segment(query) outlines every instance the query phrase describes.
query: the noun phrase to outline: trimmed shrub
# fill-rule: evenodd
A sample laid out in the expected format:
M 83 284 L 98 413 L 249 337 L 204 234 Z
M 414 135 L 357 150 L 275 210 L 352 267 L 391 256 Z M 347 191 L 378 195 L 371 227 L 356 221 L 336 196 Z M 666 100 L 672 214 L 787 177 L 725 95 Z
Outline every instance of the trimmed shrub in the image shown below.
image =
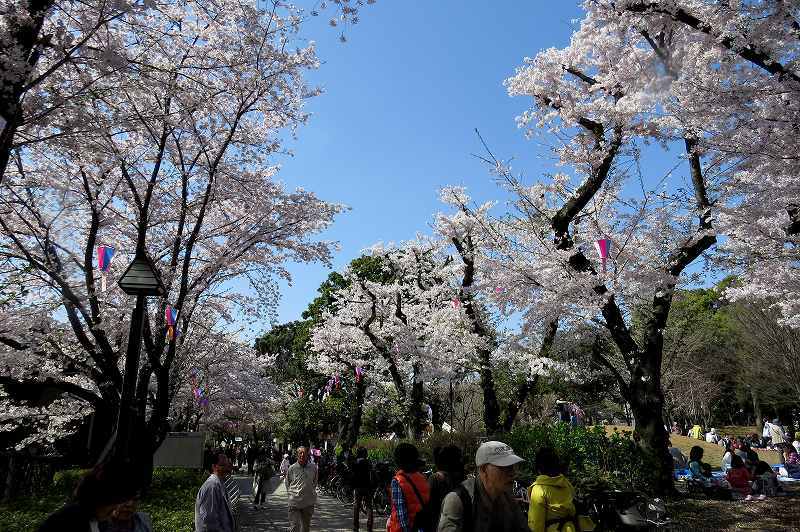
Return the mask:
M 535 459 L 536 452 L 543 446 L 553 447 L 561 461 L 566 467 L 566 475 L 579 491 L 614 488 L 643 491 L 647 489 L 649 476 L 652 466 L 629 433 L 615 432 L 608 436 L 603 427 L 571 427 L 563 422 L 555 425 L 534 425 L 517 427 L 504 439 L 525 462 L 520 465 L 518 478 L 521 482 L 529 484 L 536 478 Z

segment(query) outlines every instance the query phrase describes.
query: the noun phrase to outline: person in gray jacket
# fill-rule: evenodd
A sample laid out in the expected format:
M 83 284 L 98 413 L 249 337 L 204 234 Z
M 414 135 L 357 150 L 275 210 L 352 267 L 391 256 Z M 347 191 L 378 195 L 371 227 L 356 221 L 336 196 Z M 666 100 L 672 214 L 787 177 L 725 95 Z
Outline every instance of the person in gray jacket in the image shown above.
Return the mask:
M 297 461 L 289 467 L 285 479 L 285 483 L 288 495 L 288 502 L 289 532 L 310 532 L 310 524 L 317 498 L 316 490 L 318 477 L 317 466 L 309 461 L 309 453 L 307 447 L 298 447 L 297 452 Z
M 516 464 L 524 460 L 515 454 L 512 448 L 504 443 L 496 441 L 482 443 L 476 454 L 476 465 L 478 469 L 478 475 L 461 483 L 459 487 L 445 496 L 437 532 L 528 532 L 528 526 L 523 512 L 512 496 L 512 490 Z
M 211 474 L 201 487 L 198 493 L 195 506 L 195 532 L 234 532 L 234 520 L 225 486 L 225 481 L 230 474 L 233 468 L 231 461 L 222 451 L 215 451 L 212 457 Z

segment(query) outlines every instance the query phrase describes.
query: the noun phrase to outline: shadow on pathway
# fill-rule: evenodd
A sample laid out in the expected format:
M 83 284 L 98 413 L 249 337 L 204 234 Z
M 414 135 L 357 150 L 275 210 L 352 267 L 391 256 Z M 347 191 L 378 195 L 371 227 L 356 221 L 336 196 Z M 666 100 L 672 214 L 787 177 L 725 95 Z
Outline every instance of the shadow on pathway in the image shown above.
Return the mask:
M 250 532 L 271 531 L 282 532 L 288 530 L 288 520 L 287 493 L 284 485 L 279 476 L 275 476 L 270 481 L 267 487 L 267 495 L 266 504 L 259 509 L 253 509 L 251 489 L 247 491 L 248 495 L 243 497 L 240 508 L 240 532 Z M 326 532 L 348 532 L 352 530 L 352 506 L 345 506 L 336 499 L 328 496 L 319 495 L 312 520 L 311 527 L 313 531 Z M 375 517 L 374 530 L 379 532 L 385 530 L 385 519 Z M 361 530 L 366 531 L 366 518 L 362 516 Z

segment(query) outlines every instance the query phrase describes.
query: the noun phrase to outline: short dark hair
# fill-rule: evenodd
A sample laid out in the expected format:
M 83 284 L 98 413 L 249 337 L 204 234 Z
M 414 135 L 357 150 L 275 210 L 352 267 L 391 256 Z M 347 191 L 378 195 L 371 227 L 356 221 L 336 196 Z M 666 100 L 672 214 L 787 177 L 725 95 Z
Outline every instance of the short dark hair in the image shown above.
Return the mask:
M 535 456 L 535 465 L 538 473 L 549 476 L 557 476 L 562 474 L 562 465 L 557 455 L 552 447 L 545 446 L 538 450 Z
M 446 446 L 434 448 L 434 460 L 437 470 L 451 472 L 459 472 L 463 471 L 464 466 L 462 453 L 460 448 L 451 444 Z
M 209 471 L 213 471 L 213 465 L 219 465 L 219 457 L 222 455 L 228 455 L 220 448 L 210 450 L 205 452 L 204 459 L 204 466 L 205 470 Z
M 137 497 L 139 490 L 139 485 L 137 471 L 129 464 L 114 461 L 98 465 L 84 475 L 76 487 L 74 494 L 74 500 L 79 506 L 89 509 L 95 509 L 101 506 L 117 504 Z
M 417 471 L 418 467 L 419 453 L 417 448 L 412 444 L 404 442 L 397 445 L 394 451 L 394 460 L 396 465 L 402 470 L 408 472 L 412 472 Z
M 690 461 L 698 461 L 703 458 L 704 451 L 702 447 L 698 446 L 693 446 L 690 450 L 690 455 L 689 457 Z
M 733 455 L 731 461 L 731 467 L 733 468 L 737 468 L 744 467 L 744 462 L 740 456 L 738 455 Z

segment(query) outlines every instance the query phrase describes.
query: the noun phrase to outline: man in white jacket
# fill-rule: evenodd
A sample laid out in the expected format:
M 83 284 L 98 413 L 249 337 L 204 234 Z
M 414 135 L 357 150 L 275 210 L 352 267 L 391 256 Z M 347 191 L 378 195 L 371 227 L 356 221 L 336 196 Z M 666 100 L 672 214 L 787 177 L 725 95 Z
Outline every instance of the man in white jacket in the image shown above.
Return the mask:
M 310 532 L 310 524 L 317 498 L 316 490 L 318 478 L 317 466 L 309 461 L 309 453 L 307 447 L 298 447 L 297 452 L 297 462 L 289 467 L 286 475 L 285 482 L 288 495 L 288 502 L 289 532 Z

